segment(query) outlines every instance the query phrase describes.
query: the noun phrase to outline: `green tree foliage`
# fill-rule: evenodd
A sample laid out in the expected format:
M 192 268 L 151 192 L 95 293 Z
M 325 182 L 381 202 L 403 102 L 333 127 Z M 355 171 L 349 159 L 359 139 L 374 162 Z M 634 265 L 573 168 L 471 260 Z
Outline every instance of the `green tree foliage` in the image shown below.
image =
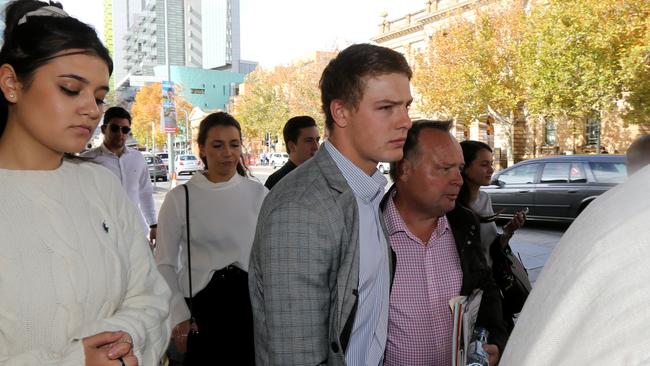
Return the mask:
M 467 120 L 487 114 L 489 109 L 507 117 L 523 96 L 523 87 L 520 76 L 521 63 L 518 52 L 518 45 L 521 41 L 522 32 L 520 31 L 524 15 L 522 9 L 513 2 L 510 6 L 477 11 L 474 19 L 459 18 L 450 22 L 448 26 L 439 29 L 433 34 L 427 51 L 417 56 L 413 83 L 419 95 L 418 109 L 429 115 L 440 113 L 463 120 Z
M 243 92 L 239 97 L 235 109 L 235 116 L 242 125 L 243 131 L 246 136 L 250 138 L 259 138 L 263 137 L 266 131 L 276 133 L 280 131 L 289 114 L 287 97 L 283 89 L 283 84 L 278 74 L 273 70 L 268 71 L 261 68 L 258 68 L 246 77 Z
M 524 62 L 523 73 L 527 86 L 527 105 L 531 112 L 544 115 L 567 115 L 571 117 L 584 117 L 595 111 L 611 111 L 617 107 L 616 103 L 624 99 L 628 108 L 623 113 L 631 122 L 647 120 L 650 107 L 650 27 L 649 19 L 650 6 L 647 0 L 550 0 L 547 4 L 534 7 L 527 21 L 524 40 L 521 50 Z
M 161 83 L 155 83 L 141 87 L 135 97 L 135 101 L 131 109 L 132 121 L 132 132 L 135 139 L 144 145 L 145 141 L 150 148 L 152 141 L 151 135 L 152 131 L 151 123 L 154 122 L 156 134 L 155 139 L 158 150 L 167 144 L 167 134 L 160 131 L 160 121 L 162 101 L 162 94 Z M 180 110 L 185 110 L 188 116 L 193 107 L 183 98 L 178 95 L 180 90 L 177 86 L 175 100 L 178 125 L 184 125 L 185 114 Z
M 428 49 L 423 53 L 416 56 L 413 84 L 419 96 L 416 107 L 426 115 L 441 115 L 456 119 L 458 123 L 468 123 L 479 117 L 490 115 L 498 122 L 506 125 L 506 132 L 511 131 L 514 116 L 513 111 L 524 98 L 524 85 L 521 78 L 521 61 L 518 48 L 523 34 L 522 30 L 525 14 L 518 1 L 502 5 L 475 11 L 472 18 L 462 17 L 452 20 L 447 26 L 440 28 L 432 34 Z
M 313 117 L 321 127 L 324 123 L 321 110 L 320 95 L 318 84 L 322 71 L 326 65 L 327 60 L 300 62 L 267 70 L 258 68 L 246 77 L 243 93 L 239 96 L 235 109 L 235 115 L 241 124 L 246 136 L 254 138 L 262 138 L 265 132 L 269 132 L 274 136 L 281 138 L 281 131 L 288 119 L 297 115 L 308 115 Z

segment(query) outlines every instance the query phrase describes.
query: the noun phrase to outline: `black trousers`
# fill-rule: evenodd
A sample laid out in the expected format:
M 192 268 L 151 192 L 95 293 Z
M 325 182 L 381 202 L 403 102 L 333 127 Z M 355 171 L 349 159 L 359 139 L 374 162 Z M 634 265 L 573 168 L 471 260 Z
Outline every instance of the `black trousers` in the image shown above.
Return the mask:
M 191 338 L 184 361 L 185 366 L 240 365 L 245 366 L 249 365 L 254 366 L 255 360 L 254 353 L 253 320 L 248 288 L 247 272 L 231 265 L 214 273 L 208 285 L 193 297 L 192 304 L 192 311 L 198 327 L 199 333 Z M 189 307 L 189 298 L 185 299 Z

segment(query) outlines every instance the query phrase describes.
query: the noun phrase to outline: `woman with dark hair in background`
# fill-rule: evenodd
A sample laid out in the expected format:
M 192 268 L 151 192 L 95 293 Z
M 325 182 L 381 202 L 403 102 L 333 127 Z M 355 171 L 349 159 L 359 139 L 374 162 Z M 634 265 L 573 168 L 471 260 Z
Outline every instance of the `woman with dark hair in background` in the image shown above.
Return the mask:
M 172 338 L 179 352 L 186 352 L 185 365 L 254 365 L 254 355 L 252 313 L 249 298 L 247 276 L 249 258 L 259 211 L 267 191 L 263 185 L 248 178 L 248 171 L 242 159 L 242 141 L 240 124 L 228 113 L 218 112 L 209 115 L 201 122 L 197 142 L 206 171 L 201 174 L 195 174 L 186 184 L 189 195 L 190 252 L 192 280 L 192 314 L 199 332 L 187 345 L 187 336 L 190 329 L 190 310 L 185 300 L 190 297 L 188 271 L 186 221 L 186 201 L 184 188 L 179 186 L 168 193 L 160 210 L 156 255 L 159 269 L 172 289 L 173 295 L 171 308 L 173 329 Z
M 101 43 L 93 29 L 65 13 L 59 5 L 31 0 L 19 0 L 9 4 L 6 10 L 4 44 L 0 52 L 0 245 L 0 365 L 157 365 L 166 345 L 170 332 L 167 323 L 170 292 L 157 270 L 139 223 L 139 215 L 111 173 L 99 166 L 70 158 L 70 153 L 82 151 L 102 115 L 103 100 L 107 93 L 112 64 L 108 51 Z
M 465 165 L 461 172 L 463 179 L 463 184 L 459 193 L 458 202 L 465 207 L 470 209 L 478 216 L 480 223 L 481 248 L 486 258 L 487 263 L 492 267 L 493 261 L 491 253 L 494 249 L 506 250 L 509 246 L 509 241 L 515 231 L 523 226 L 526 220 L 526 213 L 522 211 L 515 214 L 513 218 L 503 228 L 503 232 L 499 234 L 495 221 L 499 216 L 493 212 L 491 199 L 487 193 L 480 190 L 480 186 L 489 186 L 493 172 L 494 174 L 492 149 L 486 144 L 479 141 L 467 140 L 460 143 L 464 157 Z M 512 314 L 505 314 L 504 316 L 507 326 L 511 330 L 513 325 L 512 320 Z

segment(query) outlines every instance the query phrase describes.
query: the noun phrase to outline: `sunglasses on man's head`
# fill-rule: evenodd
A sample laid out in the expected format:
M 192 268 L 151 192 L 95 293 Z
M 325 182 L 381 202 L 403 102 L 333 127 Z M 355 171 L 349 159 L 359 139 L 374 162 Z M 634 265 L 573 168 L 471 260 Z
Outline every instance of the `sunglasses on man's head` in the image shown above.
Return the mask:
M 113 124 L 108 124 L 108 126 L 111 132 L 116 133 L 120 130 L 121 130 L 122 134 L 124 134 L 126 135 L 130 133 L 131 129 L 130 127 L 126 126 L 120 126 Z

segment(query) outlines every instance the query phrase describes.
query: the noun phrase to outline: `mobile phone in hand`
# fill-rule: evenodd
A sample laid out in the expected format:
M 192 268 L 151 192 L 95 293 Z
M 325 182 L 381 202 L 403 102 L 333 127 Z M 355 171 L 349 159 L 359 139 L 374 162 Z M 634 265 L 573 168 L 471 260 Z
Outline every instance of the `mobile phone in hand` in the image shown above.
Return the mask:
M 529 209 L 530 208 L 526 207 L 524 209 L 516 213 L 515 214 L 515 215 L 519 213 L 524 213 L 522 214 L 527 215 L 529 211 Z M 503 228 L 505 230 L 507 230 L 510 226 L 512 222 L 513 221 L 509 221 Z

